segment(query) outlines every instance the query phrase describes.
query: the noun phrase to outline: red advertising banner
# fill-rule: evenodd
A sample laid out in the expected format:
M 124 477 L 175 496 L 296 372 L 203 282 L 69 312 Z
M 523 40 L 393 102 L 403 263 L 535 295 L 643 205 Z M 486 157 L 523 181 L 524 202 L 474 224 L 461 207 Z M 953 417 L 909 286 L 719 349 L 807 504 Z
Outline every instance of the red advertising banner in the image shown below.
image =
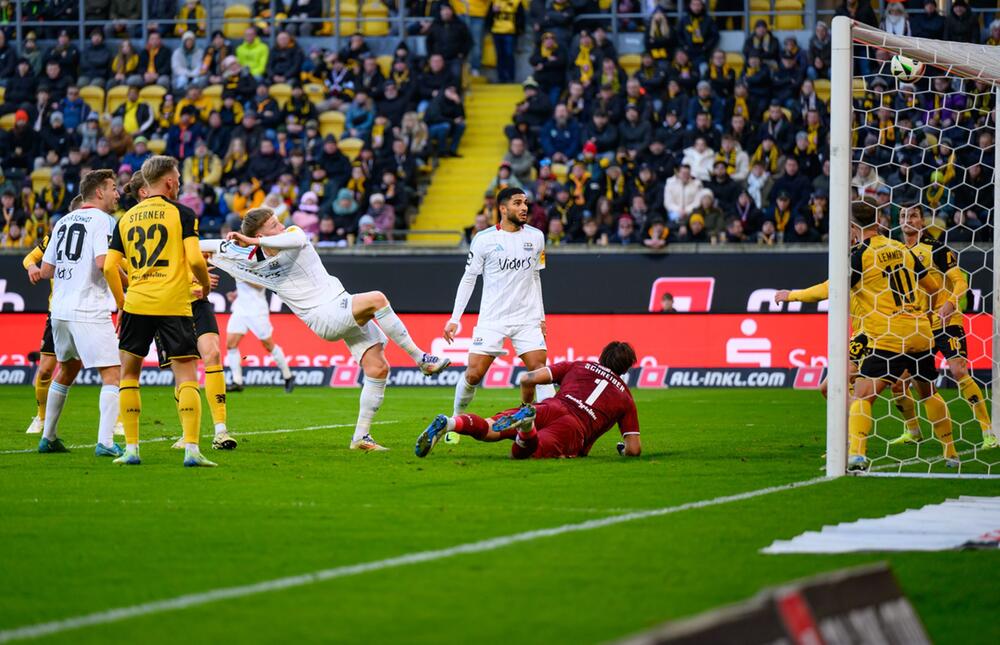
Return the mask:
M 627 340 L 635 346 L 641 367 L 696 368 L 779 368 L 826 366 L 826 316 L 822 314 L 785 314 L 778 315 L 756 314 L 701 314 L 553 315 L 547 316 L 549 360 L 554 361 L 596 358 L 604 344 L 612 340 Z M 346 365 L 354 363 L 343 343 L 322 341 L 292 314 L 271 314 L 275 341 L 282 346 L 293 367 L 324 367 Z M 0 366 L 28 365 L 27 354 L 38 351 L 46 316 L 39 314 L 1 314 L 0 319 Z M 455 343 L 449 346 L 440 336 L 448 315 L 415 314 L 402 316 L 414 339 L 427 350 L 451 358 L 455 365 L 463 365 L 472 342 L 474 317 L 468 315 Z M 974 368 L 990 370 L 991 317 L 985 313 L 966 316 L 969 355 Z M 247 366 L 274 366 L 271 357 L 252 336 L 246 336 L 240 346 Z M 411 365 L 408 357 L 390 342 L 388 350 L 389 363 L 401 367 Z M 509 345 L 507 356 L 497 360 L 497 367 L 520 365 Z M 217 315 L 224 336 L 228 314 Z M 148 364 L 156 363 L 151 353 Z M 802 372 L 803 379 L 812 372 Z

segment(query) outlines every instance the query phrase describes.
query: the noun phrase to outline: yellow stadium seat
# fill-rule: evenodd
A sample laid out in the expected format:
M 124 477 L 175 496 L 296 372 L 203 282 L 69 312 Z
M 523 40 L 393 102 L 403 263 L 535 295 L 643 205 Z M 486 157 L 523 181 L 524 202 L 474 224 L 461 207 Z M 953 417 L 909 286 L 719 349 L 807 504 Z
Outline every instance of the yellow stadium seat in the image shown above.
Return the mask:
M 361 25 L 361 33 L 366 36 L 371 36 L 376 37 L 389 35 L 390 31 L 388 19 L 389 13 L 386 5 L 378 1 L 366 2 L 361 8 L 361 16 L 366 19 Z
M 349 137 L 339 141 L 339 150 L 352 161 L 357 158 L 364 145 L 363 140 L 357 138 Z
M 153 154 L 163 154 L 166 149 L 166 139 L 152 139 L 148 141 L 148 147 L 149 151 Z
M 641 66 L 641 56 L 638 54 L 624 54 L 619 57 L 619 64 L 628 76 L 632 76 Z
M 39 192 L 50 183 L 51 179 L 52 169 L 49 167 L 44 167 L 34 170 L 31 174 L 32 189 L 35 193 Z
M 0 86 L 0 102 L 1 104 L 4 100 L 5 96 L 5 87 Z
M 292 91 L 291 86 L 285 83 L 274 83 L 269 88 L 269 94 L 278 104 L 282 109 L 289 99 Z
M 818 97 L 828 104 L 831 94 L 831 81 L 828 79 L 818 79 L 814 81 L 814 88 Z
M 220 84 L 210 85 L 204 88 L 202 92 L 203 96 L 209 98 L 212 103 L 213 109 L 217 110 L 221 108 L 223 103 L 222 100 L 222 96 L 224 87 Z
M 338 16 L 335 12 L 335 8 L 334 3 L 331 3 L 331 15 L 338 18 L 338 34 L 342 37 L 349 37 L 359 30 L 358 20 L 359 8 L 354 2 L 342 2 L 340 6 L 340 12 Z
M 569 169 L 566 164 L 558 163 L 554 163 L 551 167 L 552 172 L 555 177 L 559 182 L 564 183 L 568 180 Z
M 726 52 L 726 59 L 725 66 L 733 70 L 737 78 L 741 75 L 744 67 L 744 60 L 742 54 L 739 52 Z
M 496 52 L 494 42 L 492 37 L 486 37 L 489 35 L 484 35 L 482 43 L 482 55 L 481 62 L 482 66 L 487 67 L 495 68 L 497 63 Z
M 247 5 L 237 4 L 231 4 L 225 8 L 223 16 L 223 32 L 225 37 L 231 39 L 242 39 L 245 31 L 250 25 L 250 19 L 252 16 L 251 8 Z
M 139 97 L 144 101 L 148 101 L 154 99 L 162 100 L 167 91 L 165 88 L 159 85 L 148 85 L 140 88 Z
M 309 83 L 304 86 L 304 91 L 311 102 L 317 105 L 326 99 L 326 95 L 324 86 L 316 83 Z
M 779 12 L 795 12 L 791 13 L 780 14 L 775 17 L 775 28 L 778 30 L 802 30 L 804 27 L 804 14 L 801 0 L 776 0 L 775 5 L 775 10 Z
M 108 114 L 113 114 L 115 110 L 125 102 L 127 98 L 128 87 L 124 85 L 119 85 L 114 87 L 113 87 L 107 92 L 106 99 L 106 107 L 105 112 Z
M 608 12 L 611 8 L 612 0 L 599 0 L 599 7 L 602 12 Z
M 377 62 L 382 73 L 387 79 L 390 75 L 393 61 L 393 57 L 390 55 L 382 55 L 377 57 Z
M 867 90 L 867 87 L 863 78 L 854 78 L 852 84 L 852 96 L 856 99 L 864 97 Z
M 91 109 L 99 114 L 104 111 L 105 103 L 105 92 L 103 88 L 99 86 L 84 86 L 79 88 L 80 96 Z
M 13 129 L 15 122 L 15 113 L 9 113 L 0 117 L 0 129 L 6 130 L 8 131 Z
M 331 134 L 338 138 L 342 135 L 345 125 L 345 115 L 341 112 L 333 110 L 321 113 L 319 116 L 320 131 L 321 135 L 325 137 Z

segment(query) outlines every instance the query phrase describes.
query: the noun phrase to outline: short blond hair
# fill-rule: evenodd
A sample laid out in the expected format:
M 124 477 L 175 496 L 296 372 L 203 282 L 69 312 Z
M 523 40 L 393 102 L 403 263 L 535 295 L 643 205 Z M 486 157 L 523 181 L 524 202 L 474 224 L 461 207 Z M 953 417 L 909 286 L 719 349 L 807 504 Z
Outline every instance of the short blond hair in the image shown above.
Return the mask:
M 151 186 L 157 183 L 170 172 L 178 170 L 178 162 L 175 158 L 164 155 L 154 155 L 146 160 L 142 165 L 140 171 L 144 179 L 147 186 Z
M 241 233 L 248 237 L 252 237 L 256 235 L 259 230 L 270 218 L 274 216 L 274 212 L 271 208 L 265 207 L 259 207 L 248 210 L 243 218 L 241 226 Z

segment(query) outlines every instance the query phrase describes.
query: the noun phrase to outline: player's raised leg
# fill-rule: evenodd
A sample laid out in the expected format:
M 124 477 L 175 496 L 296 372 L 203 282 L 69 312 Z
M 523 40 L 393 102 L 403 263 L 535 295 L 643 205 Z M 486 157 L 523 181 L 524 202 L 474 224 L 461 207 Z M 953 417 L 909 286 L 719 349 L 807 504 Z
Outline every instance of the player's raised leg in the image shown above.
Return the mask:
M 351 300 L 353 316 L 359 327 L 363 327 L 373 318 L 385 334 L 411 357 L 424 374 L 431 375 L 439 372 L 450 364 L 450 360 L 441 358 L 425 352 L 416 345 L 403 322 L 393 310 L 387 297 L 381 291 L 373 291 L 354 295 Z
M 38 453 L 54 453 L 69 452 L 57 435 L 59 419 L 71 386 L 77 375 L 82 367 L 82 363 L 77 359 L 62 362 L 58 375 L 52 380 L 47 398 L 43 434 L 39 442 Z
M 450 417 L 443 414 L 437 415 L 431 423 L 418 437 L 415 447 L 415 454 L 419 457 L 425 457 L 446 434 L 454 434 L 460 436 L 469 436 L 477 441 L 490 442 L 513 439 L 516 434 L 516 428 L 509 427 L 502 431 L 492 431 L 495 419 L 487 419 L 474 414 L 462 413 Z M 517 411 L 510 409 L 510 414 Z
M 389 450 L 376 442 L 371 435 L 371 425 L 384 400 L 384 394 L 389 371 L 389 365 L 385 358 L 382 342 L 377 342 L 364 349 L 359 362 L 364 373 L 364 380 L 359 401 L 359 412 L 356 426 L 350 446 L 351 450 L 372 451 L 384 451 Z M 358 343 L 352 338 L 344 337 L 353 354 Z M 372 332 L 371 326 L 363 332 Z

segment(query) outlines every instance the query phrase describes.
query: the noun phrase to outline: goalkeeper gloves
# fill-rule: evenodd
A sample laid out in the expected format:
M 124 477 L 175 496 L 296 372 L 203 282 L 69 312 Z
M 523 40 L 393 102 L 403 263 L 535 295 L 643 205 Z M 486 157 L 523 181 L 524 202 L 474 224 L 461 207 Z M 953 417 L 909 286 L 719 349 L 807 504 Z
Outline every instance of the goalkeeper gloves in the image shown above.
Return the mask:
M 624 456 L 625 448 L 625 444 L 623 441 L 619 442 L 618 442 L 616 447 L 617 451 L 620 456 Z

